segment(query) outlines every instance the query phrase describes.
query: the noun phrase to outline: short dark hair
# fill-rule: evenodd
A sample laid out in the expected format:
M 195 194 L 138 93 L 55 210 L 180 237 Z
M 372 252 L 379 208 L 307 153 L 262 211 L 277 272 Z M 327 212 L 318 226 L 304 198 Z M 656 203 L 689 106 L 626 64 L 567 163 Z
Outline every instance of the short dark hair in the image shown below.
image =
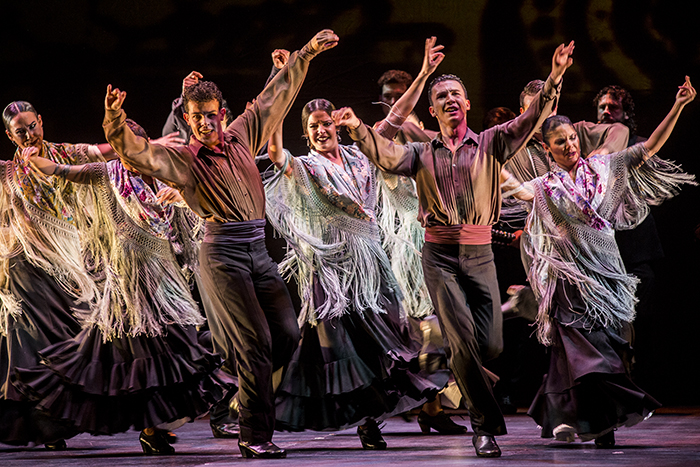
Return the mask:
M 447 81 L 455 81 L 459 83 L 463 89 L 465 94 L 465 99 L 468 99 L 467 91 L 465 86 L 461 79 L 457 76 L 452 74 L 445 74 L 438 76 L 432 80 L 428 88 L 428 95 L 429 105 L 431 106 L 433 105 L 432 100 L 432 90 L 434 86 L 442 82 Z
M 483 121 L 483 129 L 487 129 L 497 125 L 508 121 L 516 118 L 516 114 L 510 109 L 506 107 L 497 107 L 488 111 L 485 115 Z
M 3 112 L 3 122 L 6 130 L 10 130 L 10 123 L 13 118 L 17 115 L 22 112 L 32 112 L 36 117 L 38 114 L 34 107 L 29 102 L 23 101 L 14 101 L 6 106 Z
M 630 93 L 625 89 L 620 86 L 614 85 L 610 85 L 601 89 L 595 97 L 593 101 L 594 108 L 597 109 L 600 99 L 609 93 L 613 98 L 621 103 L 623 111 L 627 115 L 627 120 L 620 122 L 626 125 L 629 129 L 631 135 L 636 134 L 637 126 L 635 118 L 635 105 Z
M 530 97 L 534 96 L 541 91 L 544 87 L 545 82 L 541 80 L 537 79 L 531 81 L 526 85 L 521 93 L 519 98 L 519 102 L 520 108 L 524 108 L 524 98 L 530 96 Z
M 400 70 L 389 70 L 382 74 L 377 83 L 380 89 L 386 84 L 403 84 L 407 87 L 409 87 L 413 81 L 412 76 L 408 73 L 404 71 Z
M 567 116 L 561 115 L 556 115 L 548 117 L 543 123 L 542 126 L 542 136 L 544 141 L 548 144 L 549 135 L 555 130 L 559 127 L 563 125 L 569 125 L 573 127 L 573 123 L 571 121 Z
M 183 104 L 186 113 L 188 110 L 188 103 L 191 102 L 202 103 L 215 100 L 219 103 L 219 109 L 223 108 L 223 96 L 216 84 L 210 81 L 200 81 L 195 84 L 185 87 L 183 91 Z
M 315 111 L 320 110 L 331 116 L 332 111 L 336 110 L 335 106 L 329 101 L 321 98 L 317 98 L 308 102 L 308 103 L 303 106 L 301 117 L 302 121 L 303 133 L 305 136 L 307 133 L 307 125 L 311 114 Z

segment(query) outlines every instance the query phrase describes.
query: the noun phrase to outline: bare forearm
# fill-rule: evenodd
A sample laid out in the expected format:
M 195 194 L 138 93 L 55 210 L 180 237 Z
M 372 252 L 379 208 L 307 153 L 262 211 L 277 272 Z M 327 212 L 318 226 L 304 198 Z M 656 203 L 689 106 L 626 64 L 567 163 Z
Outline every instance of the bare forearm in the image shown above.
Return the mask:
M 271 137 L 268 146 L 268 156 L 278 169 L 282 169 L 286 162 L 286 155 L 283 148 L 283 126 L 280 124 Z M 287 167 L 286 172 L 287 174 L 291 172 L 291 167 Z
M 651 135 L 648 140 L 643 143 L 647 150 L 647 155 L 645 156 L 645 160 L 651 157 L 657 153 L 665 143 L 672 132 L 684 106 L 677 102 L 675 102 L 671 110 Z

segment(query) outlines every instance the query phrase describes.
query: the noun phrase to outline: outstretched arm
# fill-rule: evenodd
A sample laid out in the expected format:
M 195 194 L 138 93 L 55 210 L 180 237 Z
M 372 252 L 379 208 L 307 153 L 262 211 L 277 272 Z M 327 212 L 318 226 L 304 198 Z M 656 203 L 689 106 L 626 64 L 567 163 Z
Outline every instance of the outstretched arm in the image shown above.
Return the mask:
M 647 150 L 646 160 L 656 154 L 664 144 L 670 135 L 674 127 L 683 108 L 696 97 L 696 91 L 691 84 L 689 77 L 686 75 L 684 84 L 680 86 L 674 103 L 672 109 L 651 135 L 648 140 L 642 143 Z
M 390 139 L 394 137 L 403 123 L 413 110 L 421 94 L 428 79 L 443 60 L 445 55 L 440 51 L 445 47 L 441 45 L 436 45 L 436 36 L 426 38 L 424 55 L 422 67 L 419 73 L 408 89 L 392 107 L 386 118 L 381 122 L 377 128 L 378 133 Z
M 272 135 L 268 144 L 268 156 L 278 169 L 282 169 L 286 161 L 286 157 L 283 148 L 283 122 L 282 120 Z M 289 51 L 282 49 L 277 49 L 272 52 L 272 56 L 273 64 L 275 69 L 282 69 L 287 64 L 290 55 Z M 291 173 L 291 166 L 287 168 L 285 173 L 287 174 Z
M 92 178 L 89 170 L 90 164 L 85 164 L 79 165 L 59 164 L 45 158 L 39 156 L 39 150 L 34 147 L 29 147 L 22 150 L 22 154 L 32 165 L 32 166 L 45 175 L 56 175 L 72 182 L 85 184 L 90 182 Z

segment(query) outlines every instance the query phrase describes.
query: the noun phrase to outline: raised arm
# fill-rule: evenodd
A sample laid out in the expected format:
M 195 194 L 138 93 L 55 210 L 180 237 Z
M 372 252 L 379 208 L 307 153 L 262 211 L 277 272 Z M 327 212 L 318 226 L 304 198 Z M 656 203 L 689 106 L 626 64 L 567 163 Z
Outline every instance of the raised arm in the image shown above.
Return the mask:
M 648 140 L 642 143 L 648 151 L 644 158 L 646 160 L 656 154 L 664 144 L 670 135 L 674 127 L 683 108 L 696 97 L 696 91 L 691 84 L 689 77 L 686 75 L 684 84 L 680 86 L 674 103 L 671 110 L 668 114 L 651 135 Z
M 268 144 L 268 156 L 278 169 L 282 169 L 286 161 L 286 157 L 283 148 L 283 120 L 273 133 Z M 282 49 L 277 49 L 272 52 L 273 67 L 278 70 L 282 69 L 288 62 L 290 55 L 289 51 Z M 286 174 L 291 173 L 291 165 L 286 170 Z
M 574 41 L 566 45 L 562 44 L 558 46 L 553 55 L 551 72 L 539 94 L 539 98 L 535 98 L 525 112 L 514 119 L 493 128 L 494 135 L 492 152 L 503 164 L 525 146 L 544 121 L 552 112 L 556 106 L 564 73 L 573 63 L 573 59 Z
M 291 54 L 287 64 L 267 85 L 259 95 L 253 100 L 252 105 L 227 128 L 226 133 L 230 134 L 248 146 L 252 155 L 257 154 L 259 150 L 269 139 L 272 134 L 285 117 L 298 93 L 306 75 L 309 63 L 316 55 L 337 45 L 339 39 L 332 30 L 323 30 L 315 35 L 302 49 Z
M 331 114 L 336 126 L 346 126 L 350 136 L 356 143 L 361 152 L 367 156 L 371 161 L 383 171 L 400 175 L 409 176 L 415 175 L 416 169 L 416 160 L 418 153 L 414 150 L 418 145 L 427 143 L 410 143 L 404 146 L 398 145 L 366 125 L 356 116 L 351 108 L 347 107 L 336 110 Z
M 436 36 L 426 38 L 423 62 L 420 72 L 407 90 L 401 97 L 392 107 L 387 117 L 378 124 L 376 131 L 387 138 L 392 139 L 396 134 L 406 119 L 410 115 L 418 101 L 428 79 L 443 60 L 445 55 L 440 51 L 445 47 L 441 45 L 436 45 Z
M 187 139 L 190 134 L 189 128 L 183 117 L 184 110 L 184 104 L 182 96 L 186 87 L 193 85 L 199 82 L 204 77 L 201 73 L 196 71 L 192 71 L 183 79 L 182 86 L 182 92 L 180 96 L 174 100 L 171 106 L 171 110 L 162 129 L 162 137 L 177 132 L 182 139 Z
M 143 138 L 134 134 L 130 128 L 125 124 L 126 116 L 122 108 L 127 93 L 108 85 L 105 100 L 105 115 L 103 126 L 107 140 L 122 160 L 143 174 L 155 177 L 172 186 L 179 188 L 185 186 L 189 180 L 190 173 L 188 164 L 189 150 L 183 146 L 177 147 L 169 147 L 158 144 L 154 144 Z

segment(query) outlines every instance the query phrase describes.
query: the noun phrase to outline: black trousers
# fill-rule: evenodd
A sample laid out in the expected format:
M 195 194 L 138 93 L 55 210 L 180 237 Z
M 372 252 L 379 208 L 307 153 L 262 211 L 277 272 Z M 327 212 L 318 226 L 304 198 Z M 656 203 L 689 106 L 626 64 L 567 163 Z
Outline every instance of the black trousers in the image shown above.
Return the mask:
M 443 333 L 449 364 L 468 410 L 472 427 L 476 435 L 499 435 L 506 434 L 505 422 L 499 406 L 494 396 L 491 383 L 481 363 L 498 356 L 503 348 L 501 304 L 491 245 L 448 245 L 426 242 L 423 248 L 422 259 L 425 280 Z
M 274 430 L 275 414 L 272 375 L 276 369 L 286 366 L 299 340 L 300 333 L 289 293 L 277 270 L 277 265 L 269 256 L 263 239 L 250 243 L 203 243 L 200 250 L 200 273 L 203 285 L 218 319 L 211 330 L 217 344 L 226 347 L 227 366 L 236 368 L 239 387 L 238 397 L 239 411 L 240 440 L 253 443 L 260 443 L 271 440 Z

